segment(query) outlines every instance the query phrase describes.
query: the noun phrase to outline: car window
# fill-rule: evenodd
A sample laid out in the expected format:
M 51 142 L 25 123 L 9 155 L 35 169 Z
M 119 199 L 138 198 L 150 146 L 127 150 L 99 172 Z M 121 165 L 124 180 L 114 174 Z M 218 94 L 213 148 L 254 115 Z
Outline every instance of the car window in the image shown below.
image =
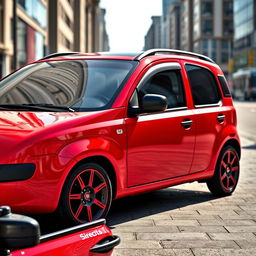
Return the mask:
M 185 65 L 189 80 L 192 92 L 194 104 L 197 106 L 204 105 L 213 104 L 217 104 L 220 100 L 220 94 L 218 88 L 218 86 L 213 74 L 207 69 L 198 66 L 192 65 Z
M 108 108 L 124 83 L 135 67 L 135 62 L 118 60 L 69 60 L 65 61 L 55 61 L 43 62 L 30 65 L 14 73 L 15 80 L 10 76 L 0 82 L 0 104 L 48 104 L 56 106 L 64 106 L 71 107 L 78 111 L 94 110 Z
M 168 71 L 163 71 L 153 75 L 138 91 L 139 97 L 141 100 L 143 96 L 147 94 L 157 94 L 165 96 L 167 100 L 168 106 L 168 108 L 173 108 L 182 107 L 186 106 L 186 104 L 183 86 L 182 80 L 181 76 L 180 71 L 172 70 L 166 70 Z

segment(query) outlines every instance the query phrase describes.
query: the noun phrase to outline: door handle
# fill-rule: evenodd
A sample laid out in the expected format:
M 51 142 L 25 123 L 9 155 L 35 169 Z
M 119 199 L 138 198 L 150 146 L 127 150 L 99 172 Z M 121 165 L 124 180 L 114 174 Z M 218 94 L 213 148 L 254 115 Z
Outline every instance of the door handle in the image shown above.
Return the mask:
M 99 253 L 105 253 L 110 251 L 111 250 L 120 243 L 120 238 L 117 236 L 110 236 L 108 237 L 107 237 L 98 242 L 95 246 L 90 249 L 90 252 Z
M 181 124 L 185 129 L 189 129 L 191 126 L 193 122 L 192 120 L 188 119 L 184 119 L 181 123 Z
M 219 123 L 223 123 L 225 119 L 225 115 L 223 114 L 218 114 L 217 119 Z

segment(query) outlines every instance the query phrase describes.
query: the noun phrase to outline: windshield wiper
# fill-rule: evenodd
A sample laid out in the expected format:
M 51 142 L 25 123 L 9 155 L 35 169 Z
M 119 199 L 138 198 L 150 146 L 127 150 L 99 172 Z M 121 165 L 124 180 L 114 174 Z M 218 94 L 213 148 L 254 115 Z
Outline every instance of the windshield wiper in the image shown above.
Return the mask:
M 75 110 L 69 107 L 63 106 L 57 106 L 50 104 L 35 104 L 31 103 L 29 104 L 0 104 L 0 109 L 5 110 L 9 109 L 14 110 L 12 109 L 23 110 L 30 110 L 41 111 L 39 110 L 50 111 L 63 110 L 69 112 L 75 112 Z

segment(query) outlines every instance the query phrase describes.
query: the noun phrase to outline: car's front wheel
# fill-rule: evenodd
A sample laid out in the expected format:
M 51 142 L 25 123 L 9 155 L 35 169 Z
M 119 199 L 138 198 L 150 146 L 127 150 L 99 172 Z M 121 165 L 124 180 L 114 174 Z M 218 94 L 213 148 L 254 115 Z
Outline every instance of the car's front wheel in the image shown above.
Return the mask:
M 59 210 L 62 216 L 63 217 L 76 224 L 89 222 L 106 216 L 109 210 L 112 200 L 112 188 L 110 180 L 108 175 L 104 168 L 99 165 L 95 163 L 86 163 L 76 168 L 68 177 L 65 183 L 60 201 L 60 206 Z
M 239 164 L 239 157 L 237 151 L 231 146 L 225 146 L 221 151 L 216 165 L 214 177 L 210 179 L 207 181 L 207 185 L 212 194 L 216 196 L 224 196 L 231 195 L 234 191 L 236 187 L 238 182 L 240 169 Z

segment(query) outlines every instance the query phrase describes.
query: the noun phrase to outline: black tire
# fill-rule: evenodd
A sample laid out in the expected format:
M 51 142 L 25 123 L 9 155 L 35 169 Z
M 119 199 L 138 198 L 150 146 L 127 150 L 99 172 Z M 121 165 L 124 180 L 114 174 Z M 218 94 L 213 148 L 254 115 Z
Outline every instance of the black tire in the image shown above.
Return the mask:
M 238 182 L 240 169 L 239 164 L 239 157 L 237 151 L 231 146 L 225 146 L 221 151 L 215 168 L 215 172 L 213 177 L 207 181 L 207 185 L 209 189 L 214 196 L 218 196 L 218 197 L 231 195 L 235 190 Z
M 108 175 L 104 168 L 99 165 L 95 163 L 87 163 L 79 166 L 68 176 L 63 188 L 62 192 L 58 211 L 63 220 L 63 218 L 70 223 L 75 224 L 79 224 L 89 222 L 100 218 L 104 218 L 107 214 L 110 208 L 112 200 L 112 188 L 110 180 Z

